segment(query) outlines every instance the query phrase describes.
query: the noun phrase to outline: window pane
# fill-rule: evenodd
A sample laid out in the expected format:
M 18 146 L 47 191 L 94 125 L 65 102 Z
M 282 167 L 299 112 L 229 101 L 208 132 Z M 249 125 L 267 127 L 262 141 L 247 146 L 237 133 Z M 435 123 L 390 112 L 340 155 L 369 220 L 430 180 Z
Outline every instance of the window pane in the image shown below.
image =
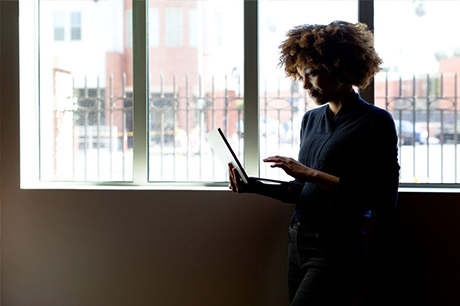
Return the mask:
M 384 69 L 376 78 L 376 88 L 375 92 L 376 104 L 389 110 L 393 115 L 399 136 L 399 155 L 401 167 L 401 183 L 458 183 L 460 179 L 458 175 L 459 171 L 458 133 L 460 129 L 458 113 L 457 96 L 459 82 L 457 75 L 460 69 L 460 39 L 457 38 L 460 27 L 457 16 L 460 9 L 460 1 L 375 1 L 375 45 L 384 61 Z
M 99 1 L 48 1 L 40 1 L 40 166 L 41 181 L 132 181 L 132 49 L 124 47 L 124 12 L 131 12 L 131 2 L 121 0 Z M 63 38 L 65 31 L 70 29 L 71 35 L 66 41 L 55 43 L 56 37 Z M 85 41 L 71 42 L 71 40 L 79 40 L 85 27 Z M 82 16 L 88 16 L 87 23 L 82 24 Z
M 241 155 L 243 151 L 242 134 L 239 123 L 243 121 L 242 73 L 243 69 L 243 1 L 234 0 L 226 1 L 215 0 L 211 1 L 150 1 L 148 6 L 159 10 L 160 29 L 165 29 L 164 36 L 160 36 L 160 43 L 158 47 L 150 49 L 149 68 L 149 181 L 227 181 L 226 170 L 213 155 L 211 149 L 205 140 L 205 133 L 220 126 L 229 138 L 236 151 Z M 220 45 L 215 44 L 215 33 L 212 27 L 216 21 L 214 16 L 220 16 L 221 38 Z
M 335 20 L 342 20 L 350 22 L 358 22 L 358 1 L 260 1 L 259 23 L 260 77 L 260 120 L 259 124 L 260 138 L 260 159 L 274 155 L 280 155 L 292 157 L 297 159 L 298 155 L 300 135 L 300 125 L 304 112 L 317 106 L 307 97 L 301 86 L 297 86 L 289 79 L 285 77 L 284 70 L 277 67 L 279 55 L 278 45 L 285 39 L 286 32 L 296 26 L 308 23 L 327 24 Z M 260 160 L 261 177 L 279 179 L 292 180 L 281 170 L 274 170 Z

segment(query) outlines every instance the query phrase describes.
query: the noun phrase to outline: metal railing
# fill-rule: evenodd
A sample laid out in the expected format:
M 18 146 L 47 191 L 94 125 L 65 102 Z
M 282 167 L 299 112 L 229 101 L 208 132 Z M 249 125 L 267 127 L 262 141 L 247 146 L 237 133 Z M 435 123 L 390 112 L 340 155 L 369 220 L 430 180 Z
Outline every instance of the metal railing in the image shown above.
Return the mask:
M 243 159 L 244 125 L 243 98 L 241 79 L 232 80 L 232 86 L 228 85 L 228 77 L 217 78 L 213 77 L 205 82 L 201 76 L 193 79 L 188 76 L 180 78 L 173 76 L 168 80 L 160 76 L 160 81 L 149 94 L 149 181 L 226 181 L 225 170 L 219 164 L 205 140 L 204 133 L 221 126 L 238 155 Z M 458 131 L 457 74 L 438 74 L 404 80 L 400 78 L 392 79 L 387 76 L 376 78 L 376 104 L 393 114 L 399 137 L 399 157 L 401 165 L 401 183 L 458 183 Z M 65 163 L 72 162 L 72 175 L 60 177 L 59 167 L 64 162 L 55 157 L 55 180 L 128 181 L 132 179 L 132 94 L 126 88 L 126 76 L 122 77 L 121 94 L 115 94 L 113 76 L 109 77 L 107 88 L 74 88 L 74 108 L 55 111 L 55 135 L 54 152 L 59 151 L 59 137 L 73 137 L 72 156 L 67 156 Z M 260 91 L 260 145 L 261 157 L 273 154 L 280 154 L 296 157 L 298 151 L 300 122 L 304 112 L 316 105 L 305 96 L 304 91 L 280 77 L 274 84 L 266 84 L 274 80 L 266 79 Z M 65 132 L 60 128 L 66 115 L 72 122 L 72 128 Z M 267 174 L 267 169 L 262 167 L 261 175 Z
M 381 87 L 376 93 L 376 104 L 390 111 L 394 117 L 399 138 L 399 158 L 401 166 L 401 183 L 458 183 L 458 114 L 457 91 L 458 82 L 456 73 L 447 73 L 443 74 L 428 74 L 404 80 L 400 77 L 391 80 L 386 74 L 384 81 L 375 83 Z

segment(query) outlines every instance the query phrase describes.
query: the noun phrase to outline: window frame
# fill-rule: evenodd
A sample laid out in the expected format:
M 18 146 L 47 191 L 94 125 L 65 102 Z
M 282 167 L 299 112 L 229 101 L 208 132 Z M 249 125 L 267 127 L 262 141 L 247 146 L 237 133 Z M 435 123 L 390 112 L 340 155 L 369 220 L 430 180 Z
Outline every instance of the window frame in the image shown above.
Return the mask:
M 21 96 L 20 139 L 21 189 L 136 189 L 181 190 L 228 190 L 227 183 L 209 182 L 148 182 L 148 106 L 148 57 L 149 43 L 147 30 L 149 18 L 148 0 L 137 0 L 132 2 L 132 19 L 133 77 L 133 115 L 134 119 L 133 134 L 133 182 L 41 182 L 39 178 L 39 147 L 38 140 L 40 135 L 39 128 L 30 133 L 30 128 L 26 128 L 25 123 L 34 122 L 35 126 L 39 126 L 38 106 L 39 92 L 39 70 L 38 55 L 39 33 L 38 29 L 39 21 L 38 8 L 40 0 L 33 0 L 33 5 L 28 1 L 21 1 L 20 10 L 22 14 L 26 5 L 30 6 L 22 16 L 32 17 L 34 21 L 34 29 L 20 29 L 21 35 L 25 32 L 29 35 L 33 35 L 34 39 L 25 46 L 24 40 L 20 40 L 20 44 L 25 51 L 20 51 L 20 92 Z M 258 62 L 259 58 L 258 49 L 258 11 L 259 1 L 244 1 L 244 93 L 245 132 L 244 153 L 245 167 L 249 175 L 257 176 L 260 170 L 259 161 L 260 148 L 259 131 L 259 86 Z M 450 191 L 459 188 L 459 184 L 421 184 L 401 183 L 401 187 L 408 191 L 420 191 L 423 186 L 430 192 Z M 374 1 L 358 0 L 358 20 L 367 23 L 370 29 L 373 30 L 373 14 Z M 367 102 L 374 103 L 374 84 L 372 83 L 369 89 L 360 93 Z M 24 56 L 31 57 L 30 61 L 23 62 Z M 33 152 L 33 158 L 29 152 Z

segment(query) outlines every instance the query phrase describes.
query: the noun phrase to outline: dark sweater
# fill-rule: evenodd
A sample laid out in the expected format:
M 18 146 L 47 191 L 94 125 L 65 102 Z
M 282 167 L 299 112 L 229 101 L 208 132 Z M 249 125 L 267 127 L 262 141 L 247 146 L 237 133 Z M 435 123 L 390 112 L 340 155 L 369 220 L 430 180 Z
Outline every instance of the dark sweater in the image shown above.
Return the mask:
M 394 122 L 391 115 L 386 111 L 364 101 L 354 90 L 334 118 L 328 105 L 323 106 L 306 112 L 302 122 L 299 161 L 309 167 L 336 176 L 340 178 L 338 190 L 335 194 L 329 193 L 312 183 L 307 183 L 296 190 L 298 194 L 295 211 L 290 222 L 301 222 L 308 225 L 312 230 L 355 230 L 360 229 L 364 220 L 369 214 L 370 210 L 377 212 L 390 212 L 396 205 L 399 180 L 399 172 L 397 138 Z

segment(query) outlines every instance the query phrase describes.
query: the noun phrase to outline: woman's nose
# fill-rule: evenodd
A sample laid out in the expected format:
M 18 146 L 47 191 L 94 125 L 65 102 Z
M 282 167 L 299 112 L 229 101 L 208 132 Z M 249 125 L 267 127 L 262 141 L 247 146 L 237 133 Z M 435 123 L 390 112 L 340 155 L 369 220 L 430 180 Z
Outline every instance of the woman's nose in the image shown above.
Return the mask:
M 303 88 L 306 90 L 311 88 L 312 84 L 311 86 L 311 83 L 306 80 L 305 80 L 303 84 Z

